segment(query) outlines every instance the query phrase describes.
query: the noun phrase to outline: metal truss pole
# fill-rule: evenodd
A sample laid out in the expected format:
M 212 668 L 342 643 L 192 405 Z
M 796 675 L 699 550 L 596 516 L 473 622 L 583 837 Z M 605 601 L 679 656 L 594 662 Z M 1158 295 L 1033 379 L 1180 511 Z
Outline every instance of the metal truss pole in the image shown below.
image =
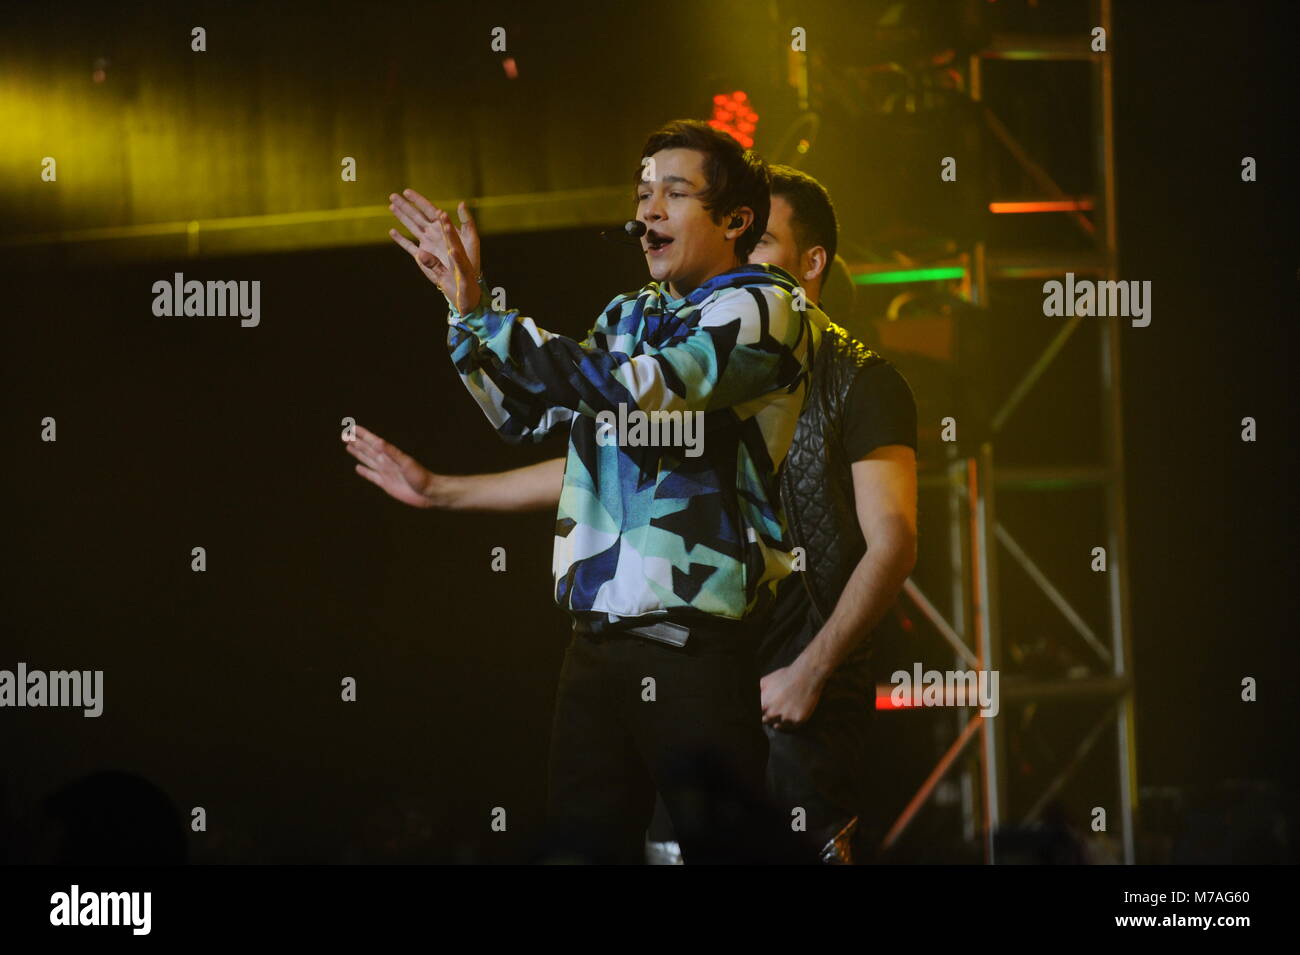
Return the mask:
M 1111 315 L 1101 325 L 1101 361 L 1104 444 L 1109 474 L 1107 485 L 1107 517 L 1108 595 L 1112 641 L 1113 673 L 1126 681 L 1127 689 L 1116 703 L 1115 727 L 1119 777 L 1120 821 L 1124 863 L 1136 863 L 1134 816 L 1137 809 L 1137 777 L 1128 572 L 1127 525 L 1120 377 L 1119 318 Z M 1101 193 L 1099 236 L 1104 243 L 1107 279 L 1118 279 L 1118 255 L 1114 145 L 1114 108 L 1112 59 L 1109 51 L 1094 67 L 1094 125 L 1100 128 L 1095 164 Z M 1113 36 L 1112 0 L 1099 0 L 1095 8 L 1108 40 Z

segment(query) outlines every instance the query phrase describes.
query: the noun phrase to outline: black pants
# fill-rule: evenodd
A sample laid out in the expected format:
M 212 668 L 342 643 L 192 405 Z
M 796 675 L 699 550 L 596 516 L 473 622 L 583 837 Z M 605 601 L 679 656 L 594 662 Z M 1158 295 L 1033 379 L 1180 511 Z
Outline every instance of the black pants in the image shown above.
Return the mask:
M 788 810 L 797 806 L 805 809 L 809 848 L 816 853 L 854 817 L 862 812 L 867 800 L 863 784 L 869 776 L 865 762 L 874 701 L 874 687 L 865 688 L 837 673 L 826 684 L 814 713 L 805 724 L 790 730 L 765 729 L 770 743 L 767 773 L 768 795 L 776 806 Z
M 567 650 L 559 682 L 550 756 L 548 809 L 553 853 L 591 862 L 643 863 L 644 840 L 659 791 L 666 805 L 687 863 L 763 861 L 773 833 L 763 802 L 768 743 L 761 725 L 760 693 L 751 633 L 712 634 L 695 630 L 683 649 L 627 634 L 593 636 L 576 632 Z
M 825 844 L 870 805 L 867 759 L 869 733 L 874 720 L 874 681 L 868 666 L 859 655 L 837 669 L 828 681 L 810 720 L 795 729 L 777 730 L 764 726 L 769 745 L 766 773 L 767 797 L 773 812 L 788 824 L 796 807 L 803 810 L 805 829 L 799 841 L 800 862 L 816 863 Z M 800 635 L 759 661 L 759 672 L 766 673 L 790 665 L 817 632 L 811 621 Z M 656 804 L 649 832 L 651 840 L 664 843 L 678 838 L 662 798 Z

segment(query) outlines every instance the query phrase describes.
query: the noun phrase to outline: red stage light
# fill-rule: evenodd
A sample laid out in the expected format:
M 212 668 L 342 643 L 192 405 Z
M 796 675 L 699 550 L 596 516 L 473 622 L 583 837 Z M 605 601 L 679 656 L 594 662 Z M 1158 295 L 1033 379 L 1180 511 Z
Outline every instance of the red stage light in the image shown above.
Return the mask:
M 737 90 L 729 94 L 716 94 L 713 98 L 713 118 L 708 122 L 711 126 L 730 135 L 747 148 L 752 148 L 754 141 L 752 134 L 757 130 L 758 114 L 750 107 L 747 94 L 742 90 Z

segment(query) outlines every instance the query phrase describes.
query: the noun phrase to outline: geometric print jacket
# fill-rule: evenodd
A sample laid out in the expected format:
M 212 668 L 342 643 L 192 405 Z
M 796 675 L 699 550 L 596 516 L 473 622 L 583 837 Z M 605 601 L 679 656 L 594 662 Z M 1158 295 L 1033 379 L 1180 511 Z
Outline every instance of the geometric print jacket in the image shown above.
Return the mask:
M 456 371 L 497 432 L 510 443 L 538 441 L 557 428 L 568 428 L 568 450 L 556 524 L 552 570 L 556 603 L 593 629 L 668 621 L 739 620 L 768 612 L 779 581 L 792 571 L 792 544 L 782 512 L 778 475 L 804 404 L 820 331 L 828 322 L 809 302 L 801 312 L 802 293 L 793 277 L 774 265 L 742 265 L 720 274 L 678 299 L 657 281 L 611 300 L 582 342 L 547 332 L 517 310 L 495 311 L 482 278 L 480 305 L 463 316 L 450 304 L 448 345 Z M 613 421 L 635 422 L 637 414 L 660 421 L 690 413 L 703 432 L 696 447 L 665 427 L 654 444 L 630 428 L 614 433 Z

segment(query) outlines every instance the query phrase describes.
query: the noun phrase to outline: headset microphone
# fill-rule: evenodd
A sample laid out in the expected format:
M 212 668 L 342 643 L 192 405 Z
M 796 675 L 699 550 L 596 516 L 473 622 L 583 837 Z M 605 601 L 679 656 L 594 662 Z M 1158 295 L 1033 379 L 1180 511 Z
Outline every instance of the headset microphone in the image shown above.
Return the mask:
M 634 219 L 626 221 L 620 230 L 606 230 L 599 233 L 602 238 L 624 244 L 635 244 L 639 247 L 640 243 L 636 241 L 648 231 L 645 223 L 639 220 Z

